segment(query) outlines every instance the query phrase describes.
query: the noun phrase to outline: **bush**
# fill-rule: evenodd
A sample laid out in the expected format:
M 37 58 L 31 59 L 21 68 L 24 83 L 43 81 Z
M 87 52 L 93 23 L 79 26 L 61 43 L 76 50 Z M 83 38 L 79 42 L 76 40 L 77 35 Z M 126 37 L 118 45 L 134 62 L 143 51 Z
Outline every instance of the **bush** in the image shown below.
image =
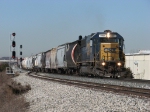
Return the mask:
M 14 81 L 12 81 L 8 83 L 8 85 L 14 94 L 21 94 L 28 91 L 29 90 L 31 90 L 31 86 L 29 85 L 22 86 L 21 83 L 18 83 Z
M 24 97 L 20 95 L 20 94 L 25 92 L 31 89 L 30 85 L 22 86 L 21 83 L 17 83 L 11 79 L 12 78 L 4 73 L 6 72 L 0 72 L 0 112 L 22 112 L 26 110 L 29 106 L 29 103 L 25 101 Z
M 133 75 L 133 74 L 130 68 L 126 68 L 126 71 L 124 75 L 125 78 L 134 78 Z

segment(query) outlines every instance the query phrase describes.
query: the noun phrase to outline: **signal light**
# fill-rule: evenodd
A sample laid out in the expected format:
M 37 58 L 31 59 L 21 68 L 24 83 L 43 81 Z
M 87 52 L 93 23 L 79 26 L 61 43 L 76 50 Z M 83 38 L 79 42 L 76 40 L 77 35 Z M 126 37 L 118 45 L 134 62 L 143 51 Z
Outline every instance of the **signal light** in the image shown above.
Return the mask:
M 14 51 L 12 51 L 12 57 L 14 60 L 16 56 L 16 52 Z
M 22 55 L 22 52 L 20 52 L 20 55 Z
M 17 35 L 15 34 L 17 33 L 12 33 L 13 36 Z
M 15 47 L 16 45 L 15 41 L 12 41 L 12 47 Z
M 20 45 L 20 48 L 22 48 L 22 45 Z

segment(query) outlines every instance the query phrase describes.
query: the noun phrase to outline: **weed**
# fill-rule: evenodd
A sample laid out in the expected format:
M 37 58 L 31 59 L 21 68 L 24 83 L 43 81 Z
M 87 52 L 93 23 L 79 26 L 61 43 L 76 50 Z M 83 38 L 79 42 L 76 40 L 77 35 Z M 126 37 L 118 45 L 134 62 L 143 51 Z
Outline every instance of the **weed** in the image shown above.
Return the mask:
M 29 106 L 29 103 L 27 102 L 26 101 L 22 95 L 19 95 L 31 89 L 30 85 L 28 85 L 22 86 L 21 83 L 18 83 L 12 80 L 10 76 L 6 75 L 5 72 L 0 72 L 0 112 L 22 112 L 26 110 Z

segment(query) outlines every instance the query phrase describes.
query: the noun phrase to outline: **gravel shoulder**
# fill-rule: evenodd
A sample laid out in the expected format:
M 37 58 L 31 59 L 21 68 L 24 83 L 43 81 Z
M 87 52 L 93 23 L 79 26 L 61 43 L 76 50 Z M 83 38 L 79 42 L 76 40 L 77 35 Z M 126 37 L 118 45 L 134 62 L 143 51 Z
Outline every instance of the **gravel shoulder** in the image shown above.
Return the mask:
M 28 112 L 112 112 L 116 111 L 123 112 L 149 112 L 150 110 L 150 98 L 143 98 L 133 97 L 119 94 L 111 93 L 113 92 L 99 91 L 93 90 L 85 88 L 80 88 L 73 86 L 64 85 L 56 82 L 47 81 L 25 75 L 25 73 L 21 73 L 20 76 L 14 78 L 17 82 L 21 82 L 22 85 L 26 84 L 30 84 L 31 86 L 31 90 L 24 94 L 23 94 L 28 102 L 30 103 L 30 107 L 28 108 Z

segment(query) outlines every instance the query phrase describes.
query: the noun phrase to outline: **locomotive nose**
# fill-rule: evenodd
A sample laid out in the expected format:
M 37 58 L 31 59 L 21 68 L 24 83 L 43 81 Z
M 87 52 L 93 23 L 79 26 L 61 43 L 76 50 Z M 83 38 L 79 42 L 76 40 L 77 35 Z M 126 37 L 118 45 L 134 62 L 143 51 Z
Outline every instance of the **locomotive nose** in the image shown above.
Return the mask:
M 110 61 L 114 61 L 119 60 L 119 48 L 115 46 L 118 46 L 118 43 L 101 43 L 100 48 L 100 60 Z

